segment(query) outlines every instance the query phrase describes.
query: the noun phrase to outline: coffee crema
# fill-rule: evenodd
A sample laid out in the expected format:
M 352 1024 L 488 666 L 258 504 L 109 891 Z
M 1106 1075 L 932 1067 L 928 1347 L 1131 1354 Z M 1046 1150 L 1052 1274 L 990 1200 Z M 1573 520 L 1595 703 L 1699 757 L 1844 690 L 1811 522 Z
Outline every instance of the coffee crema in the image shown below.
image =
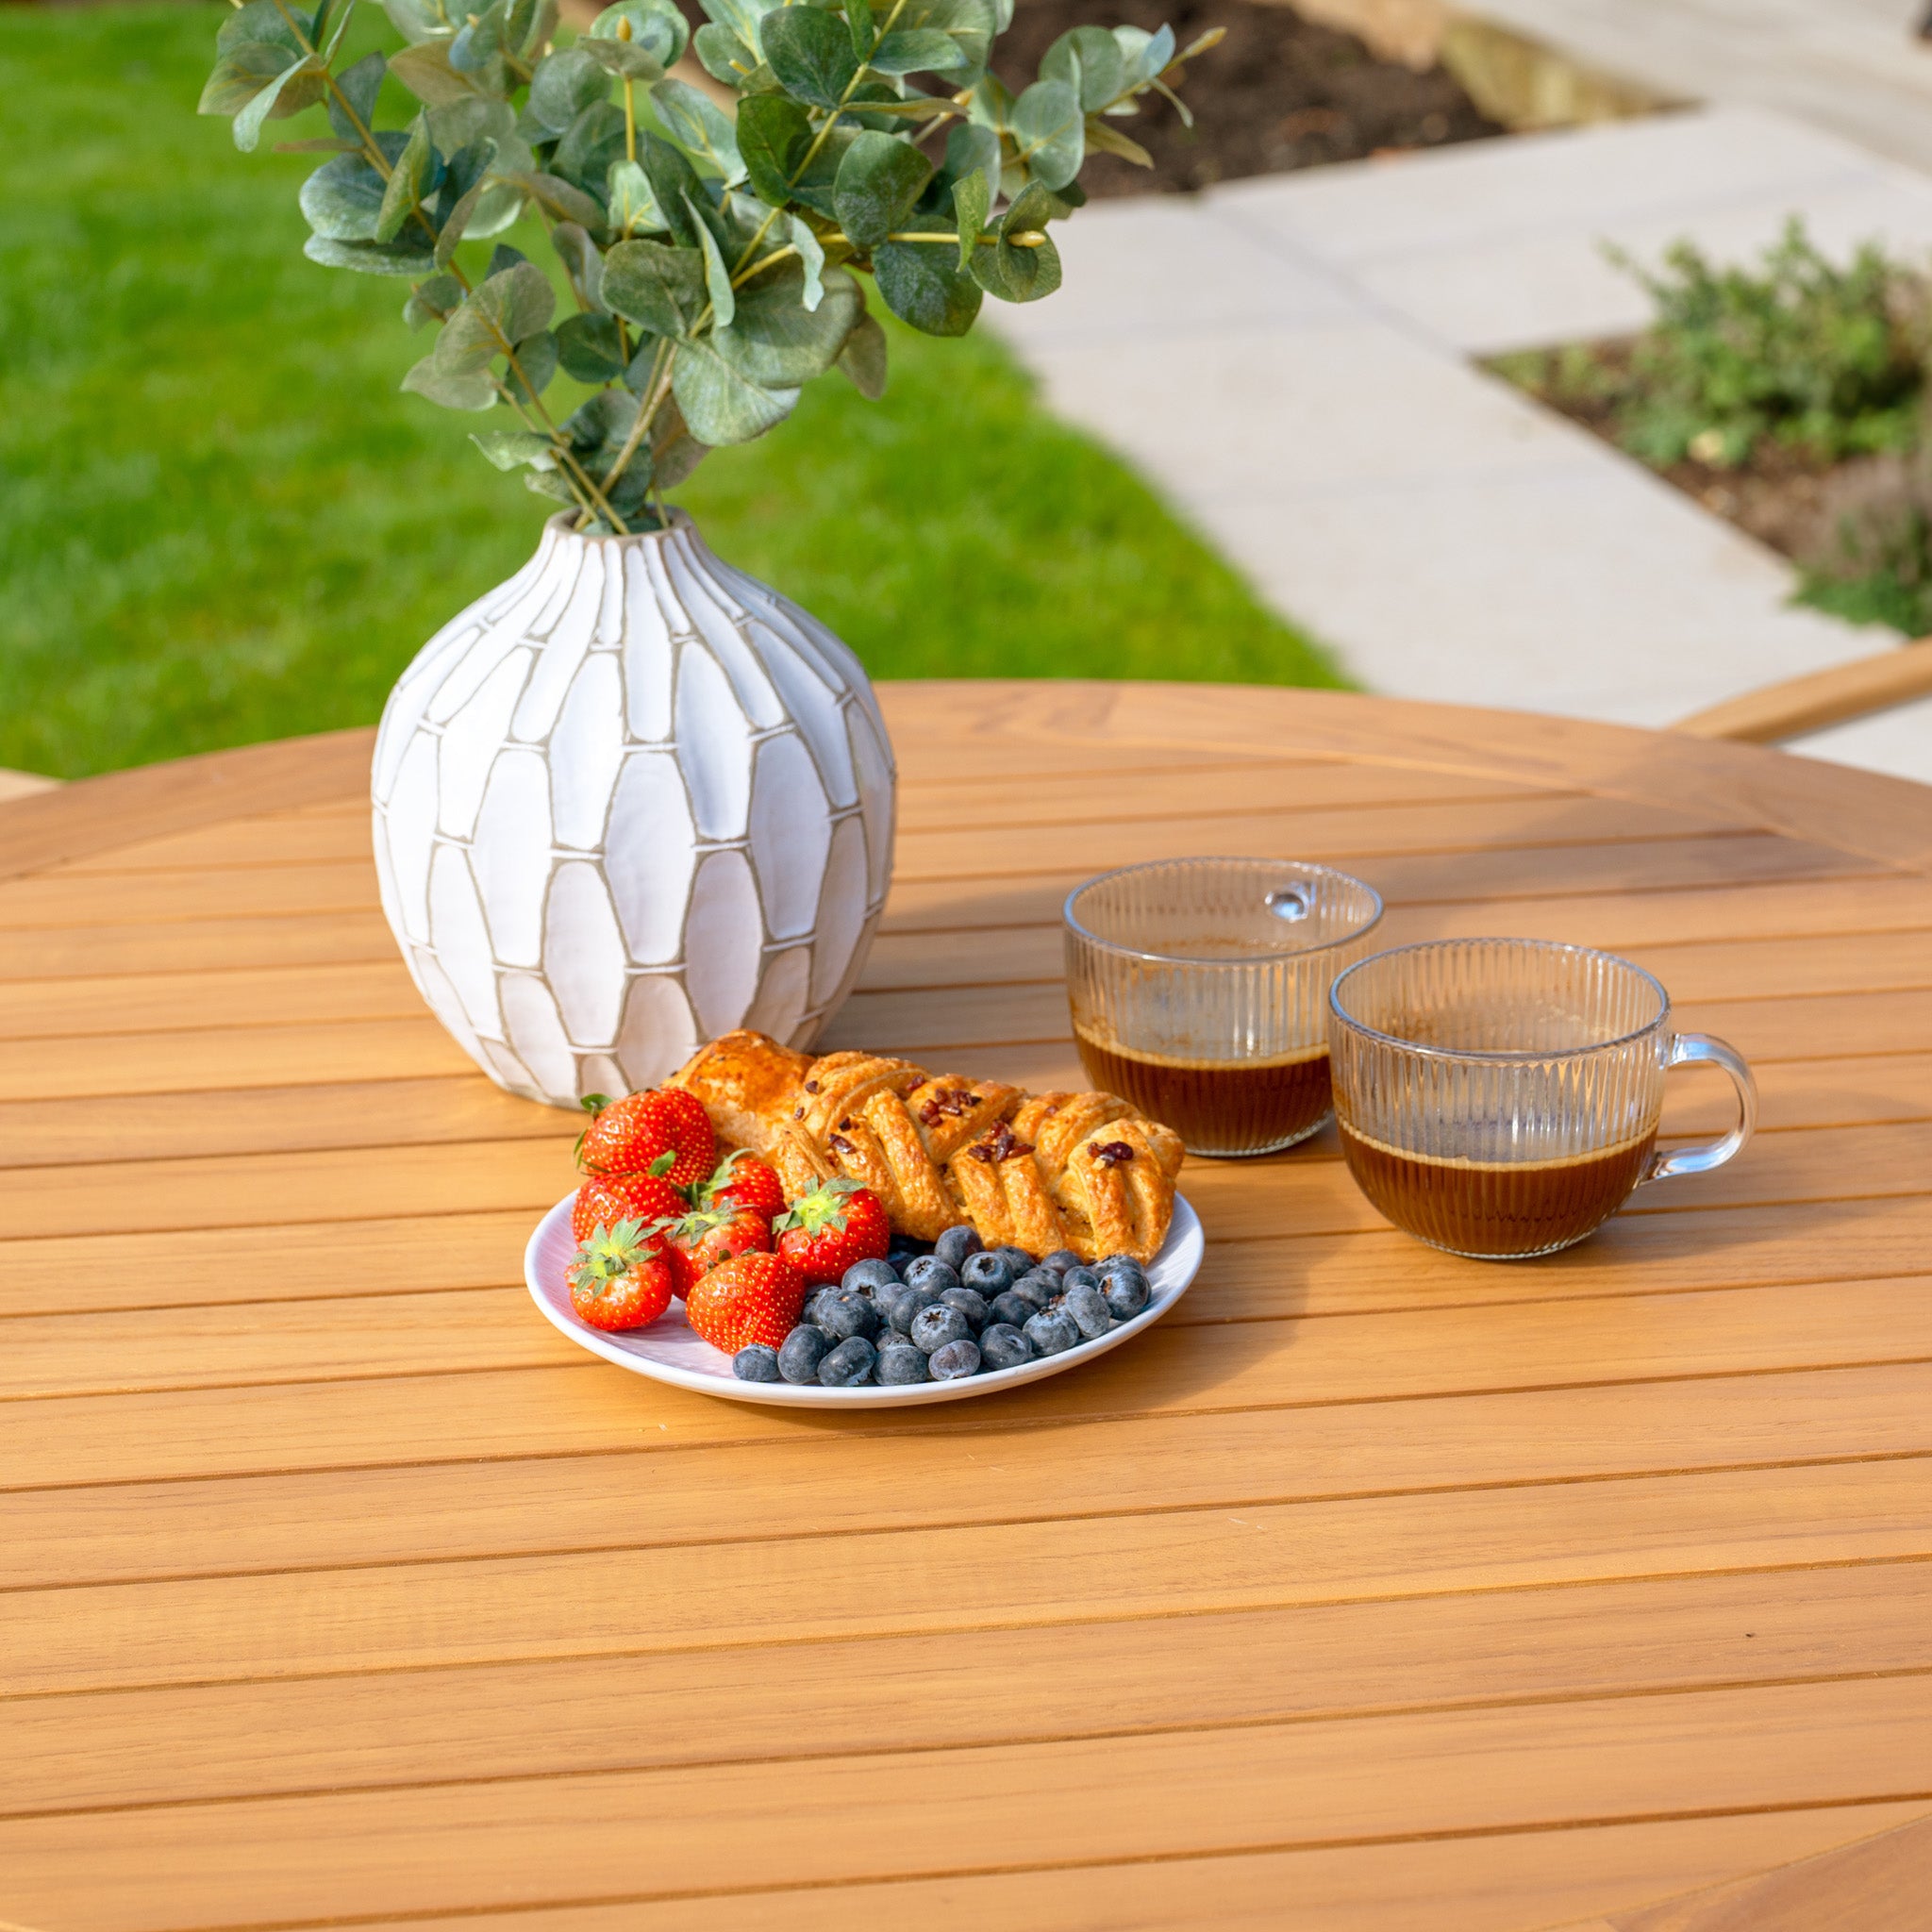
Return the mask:
M 1657 1139 L 1656 1128 L 1617 1145 L 1545 1161 L 1502 1162 L 1436 1158 L 1400 1151 L 1357 1132 L 1342 1121 L 1339 1131 L 1349 1170 L 1370 1202 L 1394 1224 L 1425 1242 L 1463 1255 L 1486 1258 L 1528 1257 L 1570 1245 L 1588 1235 L 1624 1202 L 1648 1169 Z
M 1082 1063 L 1097 1088 L 1126 1099 L 1144 1116 L 1173 1128 L 1190 1153 L 1210 1156 L 1245 1154 L 1277 1149 L 1307 1137 L 1321 1125 L 1332 1109 L 1330 1061 L 1325 1044 L 1278 1058 L 1214 1061 L 1128 1052 L 1075 1032 Z

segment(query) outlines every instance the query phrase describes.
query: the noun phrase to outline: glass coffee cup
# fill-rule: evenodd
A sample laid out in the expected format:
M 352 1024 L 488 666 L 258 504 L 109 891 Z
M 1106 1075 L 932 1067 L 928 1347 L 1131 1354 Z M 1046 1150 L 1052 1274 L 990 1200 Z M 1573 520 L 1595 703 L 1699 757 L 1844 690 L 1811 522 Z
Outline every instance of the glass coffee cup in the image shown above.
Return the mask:
M 1330 1036 L 1338 1124 L 1348 1168 L 1370 1201 L 1395 1225 L 1428 1244 L 1474 1258 L 1523 1258 L 1557 1251 L 1586 1238 L 1642 1184 L 1719 1167 L 1741 1150 L 1756 1125 L 1756 1084 L 1746 1061 L 1723 1040 L 1673 1029 L 1668 993 L 1655 976 L 1614 954 L 1531 940 L 1473 939 L 1423 942 L 1373 955 L 1336 978 L 1330 995 Z M 1737 1126 L 1717 1141 L 1659 1154 L 1656 1146 L 1667 1069 L 1688 1063 L 1715 1063 L 1730 1075 L 1740 1110 Z
M 1315 1133 L 1332 1114 L 1326 1003 L 1334 974 L 1358 958 L 1382 911 L 1380 897 L 1364 882 L 1326 866 L 1271 859 L 1204 858 L 1151 862 L 1104 874 L 1076 889 L 1064 903 L 1064 932 L 1069 1000 L 1078 1050 L 1091 1080 L 1174 1129 L 1191 1153 L 1216 1157 L 1258 1154 L 1291 1146 Z

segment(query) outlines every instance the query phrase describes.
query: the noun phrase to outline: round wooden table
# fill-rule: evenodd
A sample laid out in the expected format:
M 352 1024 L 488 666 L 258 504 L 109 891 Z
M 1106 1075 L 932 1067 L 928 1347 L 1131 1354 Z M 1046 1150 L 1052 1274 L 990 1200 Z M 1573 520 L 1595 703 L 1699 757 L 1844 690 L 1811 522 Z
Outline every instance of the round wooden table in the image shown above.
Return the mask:
M 967 683 L 885 691 L 905 779 L 896 887 L 864 982 L 827 1037 L 1033 1084 L 1075 1080 L 1059 972 L 1058 901 L 1082 875 L 1159 854 L 1258 853 L 1335 860 L 1381 886 L 1389 938 L 1515 931 L 1617 947 L 1660 974 L 1689 1024 L 1726 1035 L 1757 1063 L 1764 1131 L 1721 1174 L 1661 1185 L 1585 1246 L 1546 1261 L 1491 1267 L 1426 1251 L 1377 1222 L 1325 1138 L 1278 1158 L 1189 1165 L 1210 1248 L 1197 1290 L 1160 1328 L 1089 1369 L 982 1403 L 845 1419 L 747 1407 L 657 1387 L 576 1352 L 538 1317 L 519 1280 L 525 1233 L 570 1184 L 573 1120 L 500 1094 L 422 1010 L 377 912 L 364 804 L 366 733 L 292 742 L 108 777 L 0 808 L 0 1383 L 8 1401 L 0 1467 L 0 1917 L 50 1932 L 357 1924 L 532 1932 L 874 1927 L 1518 1932 L 1562 1924 L 1662 1926 L 1652 1903 L 1899 1829 L 1932 1807 L 1932 791 L 1752 749 L 1574 723 L 1301 691 Z M 1715 1075 L 1674 1074 L 1673 1128 L 1707 1131 L 1730 1107 Z

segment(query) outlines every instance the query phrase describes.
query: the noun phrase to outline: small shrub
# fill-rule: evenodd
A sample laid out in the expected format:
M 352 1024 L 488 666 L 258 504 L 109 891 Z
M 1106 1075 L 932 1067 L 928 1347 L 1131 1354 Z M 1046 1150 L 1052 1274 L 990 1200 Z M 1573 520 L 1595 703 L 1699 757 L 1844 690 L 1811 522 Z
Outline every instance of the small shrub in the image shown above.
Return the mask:
M 1757 270 L 1714 267 L 1695 246 L 1681 242 L 1666 252 L 1664 272 L 1652 275 L 1614 248 L 1609 256 L 1641 281 L 1657 304 L 1657 319 L 1634 347 L 1609 407 L 1615 434 L 1625 449 L 1656 467 L 1691 459 L 1718 468 L 1748 462 L 1768 441 L 1818 463 L 1913 445 L 1927 348 L 1923 284 L 1867 243 L 1842 270 L 1822 256 L 1794 217 Z

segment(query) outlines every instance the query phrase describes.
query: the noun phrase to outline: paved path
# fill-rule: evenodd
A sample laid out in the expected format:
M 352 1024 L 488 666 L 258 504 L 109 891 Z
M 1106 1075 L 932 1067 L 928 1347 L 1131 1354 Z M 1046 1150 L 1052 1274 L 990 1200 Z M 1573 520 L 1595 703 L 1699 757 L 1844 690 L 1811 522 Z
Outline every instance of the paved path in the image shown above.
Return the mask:
M 1924 0 L 1469 0 L 1462 9 L 1488 17 L 1604 70 L 1644 83 L 1669 97 L 1766 106 L 1841 135 L 1891 158 L 1932 171 L 1932 46 L 1915 37 Z
M 1790 607 L 1786 565 L 1631 462 L 1474 367 L 1474 355 L 1634 328 L 1647 313 L 1643 294 L 1601 258 L 1606 238 L 1646 258 L 1684 234 L 1730 258 L 1757 252 L 1796 210 L 1831 244 L 1876 235 L 1905 252 L 1932 250 L 1932 181 L 1780 115 L 1731 107 L 1233 184 L 1200 197 L 1155 197 L 1091 207 L 1065 229 L 1066 286 L 1052 301 L 991 316 L 1041 378 L 1052 406 L 1133 459 L 1281 608 L 1326 640 L 1368 688 L 1404 696 L 1510 706 L 1658 725 L 1740 691 L 1869 653 L 1890 638 Z M 1932 713 L 1843 727 L 1807 748 L 1932 778 Z

